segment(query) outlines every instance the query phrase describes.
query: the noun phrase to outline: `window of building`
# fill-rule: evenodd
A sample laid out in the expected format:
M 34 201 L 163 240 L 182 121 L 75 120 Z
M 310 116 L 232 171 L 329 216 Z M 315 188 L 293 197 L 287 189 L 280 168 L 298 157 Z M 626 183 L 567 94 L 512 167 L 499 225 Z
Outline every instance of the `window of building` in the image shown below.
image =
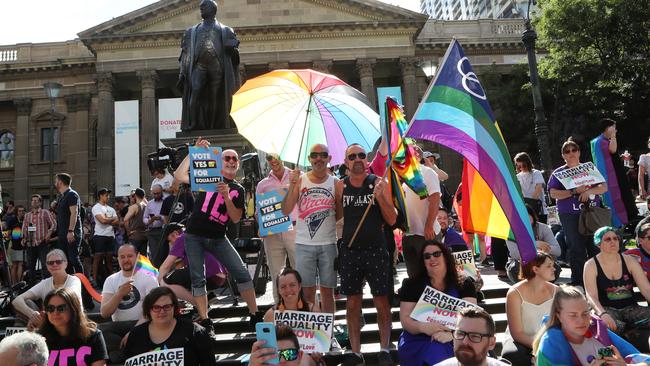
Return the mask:
M 52 129 L 48 128 L 41 128 L 41 161 L 50 161 L 50 135 L 53 130 L 53 153 L 54 161 L 59 160 L 60 138 L 59 129 L 57 126 Z
M 0 168 L 14 168 L 14 150 L 15 136 L 12 132 L 8 131 L 2 131 L 0 134 Z

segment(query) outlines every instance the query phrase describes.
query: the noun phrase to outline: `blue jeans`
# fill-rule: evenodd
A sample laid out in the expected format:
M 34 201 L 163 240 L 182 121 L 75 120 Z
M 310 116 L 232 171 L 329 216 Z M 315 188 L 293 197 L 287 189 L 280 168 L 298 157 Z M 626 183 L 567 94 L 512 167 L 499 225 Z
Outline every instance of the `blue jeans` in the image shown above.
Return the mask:
M 595 247 L 590 242 L 588 238 L 580 234 L 578 230 L 579 214 L 572 214 L 560 213 L 559 216 L 562 226 L 568 251 L 568 258 L 571 269 L 571 282 L 577 285 L 583 285 L 583 269 L 589 252 L 595 252 Z M 593 246 L 593 248 L 588 248 L 588 246 Z
M 213 239 L 186 233 L 185 236 L 185 250 L 189 265 L 193 296 L 202 296 L 207 294 L 206 287 L 205 262 L 204 252 L 206 251 L 212 254 L 228 271 L 233 277 L 240 292 L 253 288 L 253 283 L 249 272 L 239 255 L 226 237 Z

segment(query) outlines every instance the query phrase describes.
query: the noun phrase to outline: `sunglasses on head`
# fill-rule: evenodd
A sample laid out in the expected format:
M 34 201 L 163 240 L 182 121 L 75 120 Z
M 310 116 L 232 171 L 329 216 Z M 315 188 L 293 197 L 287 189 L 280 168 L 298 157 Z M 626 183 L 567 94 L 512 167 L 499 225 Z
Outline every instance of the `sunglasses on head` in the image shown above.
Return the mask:
M 233 162 L 237 162 L 238 161 L 238 157 L 234 156 L 223 156 L 223 160 L 226 162 L 230 162 L 232 160 Z
M 266 158 L 267 161 L 270 162 L 277 159 L 276 158 L 276 157 L 271 155 L 267 155 Z
M 46 261 L 46 264 L 50 266 L 56 265 L 60 265 L 66 261 L 60 259 L 58 260 L 56 260 Z
M 54 313 L 55 311 L 59 313 L 62 313 L 66 311 L 67 309 L 67 304 L 62 304 L 57 306 L 53 305 L 48 305 L 44 308 L 47 313 Z
M 298 358 L 299 350 L 296 348 L 291 348 L 287 349 L 283 349 L 278 351 L 279 356 L 287 361 L 293 361 L 297 359 Z
M 311 159 L 315 159 L 319 157 L 323 159 L 325 159 L 329 157 L 329 153 L 327 152 L 311 152 L 309 156 Z
M 169 311 L 173 308 L 173 304 L 167 304 L 163 305 L 153 305 L 151 308 L 152 311 L 156 313 L 158 313 L 162 311 L 166 311 L 165 312 Z
M 423 258 L 426 260 L 428 260 L 433 257 L 438 258 L 442 256 L 444 252 L 440 251 L 436 251 L 431 253 L 427 252 L 423 253 Z
M 563 154 L 565 154 L 574 153 L 580 151 L 576 148 L 570 148 L 572 149 L 567 149 L 563 150 Z
M 358 153 L 352 153 L 347 156 L 348 160 L 352 161 L 356 160 L 357 156 L 360 160 L 366 159 L 367 156 L 366 153 L 362 152 Z

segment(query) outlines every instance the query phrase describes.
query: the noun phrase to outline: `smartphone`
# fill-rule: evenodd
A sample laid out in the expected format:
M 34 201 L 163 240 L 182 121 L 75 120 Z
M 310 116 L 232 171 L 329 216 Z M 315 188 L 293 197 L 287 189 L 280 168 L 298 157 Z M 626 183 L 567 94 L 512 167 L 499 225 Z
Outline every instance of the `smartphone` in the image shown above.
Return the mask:
M 270 322 L 260 322 L 256 324 L 256 336 L 258 341 L 261 340 L 267 341 L 262 348 L 274 348 L 276 351 L 276 356 L 269 360 L 265 361 L 265 364 L 275 365 L 279 364 L 279 359 L 277 353 L 278 348 L 275 329 L 275 325 Z
M 603 359 L 606 357 L 611 357 L 614 355 L 613 350 L 611 347 L 603 347 L 599 349 L 598 350 L 597 352 L 599 359 Z

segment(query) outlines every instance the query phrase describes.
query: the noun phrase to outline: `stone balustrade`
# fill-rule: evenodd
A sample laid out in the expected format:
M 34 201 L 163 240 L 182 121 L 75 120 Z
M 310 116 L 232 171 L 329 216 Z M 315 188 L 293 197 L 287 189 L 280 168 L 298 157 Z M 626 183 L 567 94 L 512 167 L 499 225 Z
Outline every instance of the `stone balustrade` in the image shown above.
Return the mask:
M 4 63 L 13 62 L 17 61 L 18 57 L 18 50 L 15 48 L 0 48 L 0 63 Z
M 4 46 L 0 46 L 0 64 L 5 63 L 31 63 L 48 62 L 66 59 L 93 58 L 95 56 L 78 40 L 70 40 L 72 41 L 41 43 L 27 43 Z

